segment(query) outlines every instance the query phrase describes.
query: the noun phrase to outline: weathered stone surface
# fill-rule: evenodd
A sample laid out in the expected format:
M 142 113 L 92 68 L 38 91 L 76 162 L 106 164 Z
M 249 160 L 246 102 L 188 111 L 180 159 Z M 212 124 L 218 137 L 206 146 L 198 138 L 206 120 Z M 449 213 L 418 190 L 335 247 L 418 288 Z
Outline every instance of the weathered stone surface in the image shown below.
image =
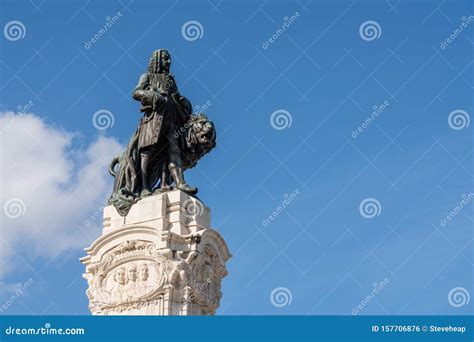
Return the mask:
M 103 234 L 86 251 L 88 255 L 80 260 L 87 267 L 84 277 L 88 282 L 89 307 L 93 315 L 213 315 L 219 306 L 221 295 L 221 281 L 227 274 L 225 265 L 231 256 L 225 242 L 218 232 L 210 228 L 210 210 L 200 201 L 179 190 L 146 197 L 134 204 L 127 216 L 122 217 L 112 205 L 104 208 L 104 225 Z

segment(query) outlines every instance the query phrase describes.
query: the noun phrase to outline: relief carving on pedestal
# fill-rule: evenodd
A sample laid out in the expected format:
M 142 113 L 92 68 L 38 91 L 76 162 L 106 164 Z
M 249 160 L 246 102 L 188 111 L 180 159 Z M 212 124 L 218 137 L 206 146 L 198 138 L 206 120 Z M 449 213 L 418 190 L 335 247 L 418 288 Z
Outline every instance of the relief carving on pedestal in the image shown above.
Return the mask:
M 146 295 L 153 289 L 153 278 L 158 278 L 155 276 L 150 277 L 150 269 L 154 269 L 152 264 L 151 268 L 148 262 L 140 262 L 136 263 L 132 262 L 118 267 L 113 271 L 109 272 L 110 276 L 104 281 L 103 286 L 104 290 L 109 296 L 112 302 L 120 302 L 134 300 Z
M 132 309 L 139 309 L 146 306 L 155 305 L 170 291 L 183 298 L 185 304 L 195 304 L 202 308 L 204 314 L 214 314 L 219 304 L 221 296 L 220 285 L 222 279 L 226 274 L 225 268 L 220 264 L 218 255 L 215 249 L 209 245 L 204 246 L 201 251 L 178 251 L 174 253 L 157 250 L 154 243 L 147 241 L 127 241 L 111 249 L 103 255 L 100 261 L 89 265 L 86 272 L 88 276 L 89 288 L 87 292 L 90 302 L 90 310 L 96 313 L 120 312 Z
M 162 289 L 166 281 L 166 274 L 167 258 L 156 251 L 154 243 L 145 241 L 127 241 L 117 246 L 104 254 L 101 261 L 88 266 L 86 273 L 89 273 L 89 288 L 87 292 L 90 302 L 91 309 L 95 311 L 99 311 L 112 308 L 119 310 L 128 308 L 131 304 L 135 303 L 135 306 L 159 296 L 160 289 Z

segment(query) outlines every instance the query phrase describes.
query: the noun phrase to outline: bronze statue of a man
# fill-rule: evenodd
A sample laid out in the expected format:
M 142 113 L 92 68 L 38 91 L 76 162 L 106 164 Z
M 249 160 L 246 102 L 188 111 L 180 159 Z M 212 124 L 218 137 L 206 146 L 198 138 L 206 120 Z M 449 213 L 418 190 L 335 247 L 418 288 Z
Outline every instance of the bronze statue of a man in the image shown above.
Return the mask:
M 184 180 L 183 169 L 181 139 L 174 134 L 187 123 L 191 114 L 191 104 L 186 98 L 180 95 L 173 76 L 170 72 L 171 58 L 167 50 L 155 50 L 149 62 L 148 72 L 142 75 L 133 93 L 133 98 L 141 103 L 140 111 L 144 113 L 138 131 L 138 150 L 141 161 L 141 196 L 149 195 L 152 191 L 153 181 L 153 159 L 161 156 L 162 160 L 161 190 L 169 190 L 168 179 L 168 171 L 175 183 L 177 188 L 192 194 L 196 193 L 197 189 L 186 184 Z
M 160 49 L 153 52 L 149 64 L 147 72 L 140 76 L 139 82 L 133 92 L 133 98 L 141 103 L 140 111 L 144 113 L 137 130 L 131 139 L 125 152 L 113 160 L 109 169 L 110 173 L 115 177 L 113 192 L 109 200 L 109 204 L 113 204 L 122 215 L 126 215 L 134 202 L 157 191 L 167 191 L 171 189 L 174 182 L 176 188 L 191 194 L 197 193 L 197 188 L 188 185 L 184 179 L 184 170 L 193 167 L 201 157 L 216 145 L 216 137 L 214 127 L 204 114 L 192 115 L 192 106 L 189 100 L 180 94 L 173 76 L 170 72 L 171 56 L 167 50 Z M 120 165 L 116 171 L 116 164 Z

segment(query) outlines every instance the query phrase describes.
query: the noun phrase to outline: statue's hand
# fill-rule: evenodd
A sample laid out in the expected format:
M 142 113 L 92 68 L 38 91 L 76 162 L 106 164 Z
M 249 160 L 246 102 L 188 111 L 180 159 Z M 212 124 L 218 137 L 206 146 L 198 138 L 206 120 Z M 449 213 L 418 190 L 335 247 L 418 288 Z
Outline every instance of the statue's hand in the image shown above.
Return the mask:
M 154 99 L 155 105 L 159 105 L 166 102 L 167 101 L 167 97 L 162 95 L 159 93 L 155 93 L 155 97 Z
M 152 90 L 146 90 L 144 93 L 143 98 L 142 96 L 141 103 L 144 105 L 152 105 L 154 101 L 154 96 L 155 92 Z
M 159 105 L 165 102 L 166 102 L 167 98 L 164 96 L 155 91 L 151 90 L 146 90 L 141 102 L 142 102 L 143 105 Z

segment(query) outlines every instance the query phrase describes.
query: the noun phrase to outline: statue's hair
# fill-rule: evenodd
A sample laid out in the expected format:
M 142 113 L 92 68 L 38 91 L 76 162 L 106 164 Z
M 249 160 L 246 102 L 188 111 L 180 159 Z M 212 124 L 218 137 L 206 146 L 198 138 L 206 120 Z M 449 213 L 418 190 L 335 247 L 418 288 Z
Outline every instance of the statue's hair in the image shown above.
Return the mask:
M 161 72 L 161 62 L 160 64 L 161 59 L 161 55 L 163 52 L 167 52 L 169 56 L 169 52 L 166 50 L 162 49 L 158 49 L 158 50 L 153 51 L 152 55 L 150 58 L 150 60 L 148 68 L 148 72 L 151 73 L 157 73 Z

